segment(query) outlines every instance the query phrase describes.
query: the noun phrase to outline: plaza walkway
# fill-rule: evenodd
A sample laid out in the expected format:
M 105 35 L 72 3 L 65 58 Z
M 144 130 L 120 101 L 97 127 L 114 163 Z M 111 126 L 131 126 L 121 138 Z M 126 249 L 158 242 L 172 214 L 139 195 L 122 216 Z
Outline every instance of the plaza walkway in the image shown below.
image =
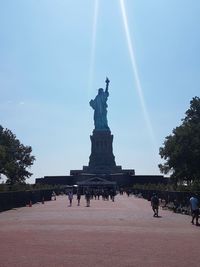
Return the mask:
M 69 267 L 129 267 L 187 267 L 195 267 L 200 266 L 200 254 L 199 250 L 200 232 L 200 227 L 195 226 L 190 223 L 191 219 L 189 216 L 173 213 L 165 210 L 160 210 L 160 218 L 154 218 L 149 202 L 139 198 L 123 196 L 118 195 L 115 202 L 99 200 L 91 200 L 91 207 L 85 207 L 85 199 L 81 199 L 81 206 L 78 208 L 76 199 L 73 200 L 73 206 L 68 208 L 68 202 L 66 196 L 59 196 L 56 201 L 51 201 L 44 204 L 37 204 L 32 207 L 25 207 L 0 213 L 0 267 Z

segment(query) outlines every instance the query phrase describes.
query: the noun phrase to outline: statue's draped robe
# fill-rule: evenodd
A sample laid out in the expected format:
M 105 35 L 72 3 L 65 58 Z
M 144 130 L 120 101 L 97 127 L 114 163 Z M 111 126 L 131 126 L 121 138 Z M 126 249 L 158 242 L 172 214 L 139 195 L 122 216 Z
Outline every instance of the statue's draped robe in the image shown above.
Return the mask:
M 97 95 L 94 100 L 91 100 L 90 103 L 91 106 L 94 110 L 94 120 L 95 130 L 109 130 L 107 119 L 107 99 L 109 95 L 108 91 L 103 91 Z

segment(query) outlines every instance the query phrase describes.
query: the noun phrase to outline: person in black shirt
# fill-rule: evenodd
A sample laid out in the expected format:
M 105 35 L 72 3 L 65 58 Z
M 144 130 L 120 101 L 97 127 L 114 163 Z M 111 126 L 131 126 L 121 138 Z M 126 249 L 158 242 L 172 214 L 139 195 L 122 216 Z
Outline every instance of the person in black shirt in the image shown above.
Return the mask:
M 159 200 L 158 196 L 154 193 L 152 197 L 151 198 L 151 203 L 152 209 L 154 213 L 154 215 L 152 216 L 157 217 L 158 217 L 159 202 Z

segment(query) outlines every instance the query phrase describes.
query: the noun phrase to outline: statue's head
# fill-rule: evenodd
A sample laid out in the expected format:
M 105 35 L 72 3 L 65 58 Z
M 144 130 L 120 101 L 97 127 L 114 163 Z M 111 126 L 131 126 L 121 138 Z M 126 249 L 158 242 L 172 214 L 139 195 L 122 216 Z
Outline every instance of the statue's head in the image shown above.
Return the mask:
M 102 94 L 103 92 L 103 88 L 99 88 L 98 93 L 98 94 Z

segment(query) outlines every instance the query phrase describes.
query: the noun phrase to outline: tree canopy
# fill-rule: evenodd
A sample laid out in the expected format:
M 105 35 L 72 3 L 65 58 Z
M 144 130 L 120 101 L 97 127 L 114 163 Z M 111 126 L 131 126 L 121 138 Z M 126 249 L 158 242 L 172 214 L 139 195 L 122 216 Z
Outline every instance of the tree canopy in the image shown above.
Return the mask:
M 0 127 L 0 175 L 4 174 L 7 178 L 6 184 L 7 183 L 12 185 L 14 184 L 21 183 L 25 183 L 26 178 L 29 178 L 32 174 L 26 169 L 28 168 L 32 165 L 35 159 L 35 157 L 31 155 L 32 151 L 32 150 L 31 146 L 26 146 L 20 143 L 20 142 L 13 133 L 8 129 L 4 129 L 1 125 Z
M 176 181 L 185 182 L 185 181 L 189 182 L 200 181 L 200 97 L 194 97 L 190 102 L 190 108 L 186 111 L 186 115 L 184 119 L 182 119 L 182 124 L 174 129 L 173 128 L 172 134 L 166 137 L 164 142 L 163 147 L 160 148 L 159 153 L 161 157 L 166 162 L 163 164 L 159 164 L 160 171 L 165 174 L 170 173 L 172 178 Z

